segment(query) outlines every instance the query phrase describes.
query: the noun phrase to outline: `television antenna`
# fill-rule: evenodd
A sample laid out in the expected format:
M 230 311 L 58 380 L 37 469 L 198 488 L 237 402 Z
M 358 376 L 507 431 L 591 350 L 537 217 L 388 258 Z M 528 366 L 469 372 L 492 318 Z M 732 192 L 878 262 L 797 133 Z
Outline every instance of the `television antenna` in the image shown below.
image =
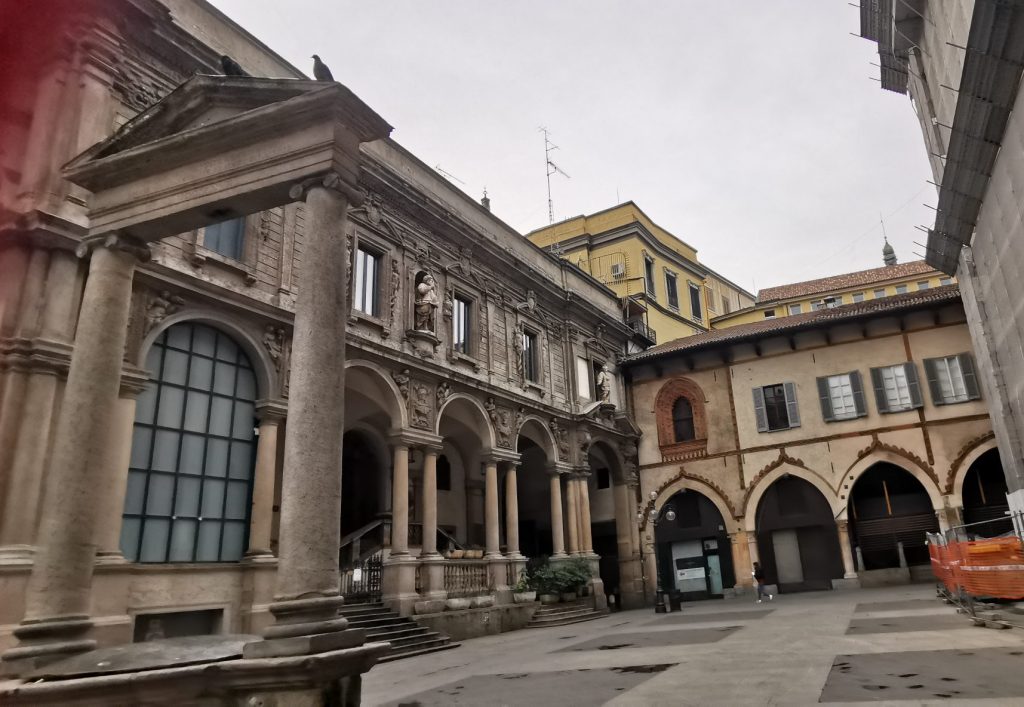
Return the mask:
M 452 181 L 457 182 L 460 184 L 465 185 L 466 183 L 451 173 L 443 169 L 439 163 L 433 168 L 448 179 Z
M 551 176 L 556 173 L 568 178 L 572 178 L 568 174 L 554 163 L 550 157 L 551 152 L 559 148 L 550 141 L 550 133 L 546 127 L 542 126 L 538 130 L 544 134 L 547 187 L 549 218 L 549 224 L 554 224 L 554 213 L 552 196 L 551 191 Z

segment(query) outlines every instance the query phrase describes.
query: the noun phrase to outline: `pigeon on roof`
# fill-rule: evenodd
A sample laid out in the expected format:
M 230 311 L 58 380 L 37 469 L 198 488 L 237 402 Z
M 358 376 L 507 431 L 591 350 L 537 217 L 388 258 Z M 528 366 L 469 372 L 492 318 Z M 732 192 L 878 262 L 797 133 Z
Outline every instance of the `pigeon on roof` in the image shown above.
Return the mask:
M 220 62 L 223 73 L 226 76 L 249 76 L 249 74 L 235 61 L 228 55 L 222 55 L 220 58 Z
M 321 81 L 334 81 L 333 76 L 328 66 L 322 62 L 318 55 L 315 54 L 311 56 L 314 60 L 314 66 L 313 73 L 316 80 Z

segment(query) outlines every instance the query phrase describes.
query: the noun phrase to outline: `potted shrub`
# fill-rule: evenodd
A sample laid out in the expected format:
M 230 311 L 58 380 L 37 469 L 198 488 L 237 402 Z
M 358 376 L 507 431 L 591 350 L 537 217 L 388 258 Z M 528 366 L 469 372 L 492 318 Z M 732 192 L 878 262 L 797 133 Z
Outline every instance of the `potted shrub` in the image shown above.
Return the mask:
M 561 569 L 564 574 L 564 579 L 563 592 L 567 594 L 570 592 L 574 595 L 572 599 L 576 599 L 576 595 L 585 596 L 589 587 L 589 583 L 593 575 L 590 564 L 586 559 L 579 557 L 573 557 L 567 561 L 562 565 Z M 564 602 L 570 600 L 563 597 Z
M 559 595 L 560 587 L 555 569 L 549 565 L 545 564 L 537 568 L 534 572 L 531 578 L 531 586 L 539 593 L 539 599 L 542 604 L 553 604 L 559 602 Z
M 520 572 L 519 580 L 513 588 L 513 599 L 515 603 L 526 603 L 535 601 L 537 596 L 536 590 L 531 586 L 531 582 L 526 571 Z

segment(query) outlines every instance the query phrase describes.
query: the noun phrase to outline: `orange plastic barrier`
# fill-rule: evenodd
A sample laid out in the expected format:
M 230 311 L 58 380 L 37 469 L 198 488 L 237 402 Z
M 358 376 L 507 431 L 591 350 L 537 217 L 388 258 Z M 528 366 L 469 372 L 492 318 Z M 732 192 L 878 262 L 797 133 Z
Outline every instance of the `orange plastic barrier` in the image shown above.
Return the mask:
M 929 543 L 929 549 L 931 562 L 934 574 L 950 592 L 955 593 L 962 591 L 974 596 L 1010 599 L 1024 599 L 1024 545 L 1017 537 L 1007 537 L 974 541 L 953 542 L 946 544 Z

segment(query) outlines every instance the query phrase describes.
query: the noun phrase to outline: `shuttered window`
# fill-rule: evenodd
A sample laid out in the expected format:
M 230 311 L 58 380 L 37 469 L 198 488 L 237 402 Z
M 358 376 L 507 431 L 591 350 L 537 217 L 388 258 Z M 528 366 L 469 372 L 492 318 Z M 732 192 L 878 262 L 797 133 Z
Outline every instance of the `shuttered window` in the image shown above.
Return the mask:
M 791 382 L 753 388 L 754 410 L 758 432 L 774 431 L 799 427 L 800 421 L 795 384 Z
M 817 378 L 817 382 L 823 417 L 826 421 L 836 421 L 856 418 L 866 415 L 866 408 L 861 377 L 859 372 L 854 371 L 849 373 Z
M 925 359 L 924 364 L 933 404 L 942 405 L 968 401 L 981 398 L 973 358 L 970 354 L 964 353 L 954 356 Z
M 871 369 L 872 383 L 875 393 L 877 407 L 880 413 L 887 413 L 898 412 L 921 407 L 923 404 L 916 367 L 911 361 L 901 364 Z

